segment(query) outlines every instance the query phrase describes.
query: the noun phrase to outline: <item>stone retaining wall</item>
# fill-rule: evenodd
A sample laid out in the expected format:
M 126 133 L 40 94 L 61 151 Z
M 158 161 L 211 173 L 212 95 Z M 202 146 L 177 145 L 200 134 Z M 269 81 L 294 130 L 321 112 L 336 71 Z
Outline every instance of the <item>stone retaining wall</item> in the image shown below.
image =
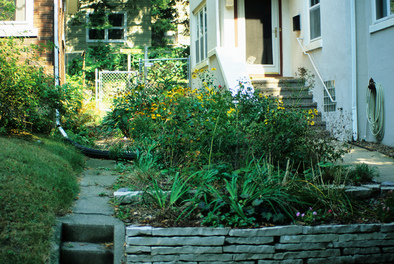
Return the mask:
M 127 226 L 126 231 L 126 247 L 127 263 L 188 263 L 192 264 L 209 263 L 248 263 L 268 264 L 275 263 L 304 264 L 327 263 L 333 264 L 340 263 L 394 263 L 394 223 L 389 224 L 330 225 L 320 226 L 282 226 L 254 229 L 206 228 L 155 228 L 147 226 Z

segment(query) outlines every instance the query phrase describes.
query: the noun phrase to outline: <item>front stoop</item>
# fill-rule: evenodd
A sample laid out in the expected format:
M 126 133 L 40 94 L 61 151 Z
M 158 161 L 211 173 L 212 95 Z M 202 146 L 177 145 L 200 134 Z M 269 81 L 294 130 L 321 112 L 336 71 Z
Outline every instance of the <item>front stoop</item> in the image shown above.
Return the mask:
M 263 95 L 278 99 L 283 102 L 283 107 L 287 108 L 296 109 L 307 112 L 311 110 L 317 109 L 317 103 L 313 101 L 313 95 L 309 92 L 308 88 L 304 88 L 304 83 L 302 80 L 293 78 L 253 78 L 252 81 L 253 87 Z M 319 135 L 323 135 L 325 137 L 329 137 L 330 135 L 326 128 L 326 122 L 322 120 L 322 116 L 320 112 L 315 116 L 314 121 L 315 123 L 313 127 L 318 133 Z

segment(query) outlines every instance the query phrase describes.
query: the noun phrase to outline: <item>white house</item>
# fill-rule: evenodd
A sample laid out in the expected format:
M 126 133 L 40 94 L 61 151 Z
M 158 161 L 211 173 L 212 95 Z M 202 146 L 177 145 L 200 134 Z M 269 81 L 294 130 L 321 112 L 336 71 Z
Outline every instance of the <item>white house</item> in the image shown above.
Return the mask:
M 315 76 L 314 98 L 331 134 L 342 140 L 357 140 L 378 141 L 385 145 L 394 146 L 394 119 L 391 115 L 394 111 L 394 104 L 390 104 L 390 98 L 394 98 L 394 0 L 190 0 L 191 59 L 192 69 L 217 69 L 214 73 L 218 83 L 231 88 L 237 85 L 237 79 L 244 76 L 256 78 L 266 78 L 295 77 L 299 67 L 308 68 Z M 372 133 L 367 118 L 367 89 L 371 77 L 378 84 L 380 97 L 370 97 L 369 105 L 378 109 L 385 102 L 383 109 L 384 116 L 380 116 L 374 126 L 379 132 Z

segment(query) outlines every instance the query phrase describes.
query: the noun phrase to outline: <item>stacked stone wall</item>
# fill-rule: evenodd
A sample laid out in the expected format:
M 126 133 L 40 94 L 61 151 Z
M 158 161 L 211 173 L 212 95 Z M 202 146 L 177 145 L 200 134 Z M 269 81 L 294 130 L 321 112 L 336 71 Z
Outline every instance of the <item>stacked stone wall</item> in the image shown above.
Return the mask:
M 191 264 L 212 263 L 221 263 L 274 264 L 278 263 L 304 264 L 327 263 L 333 264 L 338 263 L 394 263 L 394 223 L 388 224 L 331 225 L 319 226 L 282 226 L 254 229 L 206 228 L 155 228 L 147 226 L 127 226 L 126 231 L 126 247 L 127 263 L 187 263 Z

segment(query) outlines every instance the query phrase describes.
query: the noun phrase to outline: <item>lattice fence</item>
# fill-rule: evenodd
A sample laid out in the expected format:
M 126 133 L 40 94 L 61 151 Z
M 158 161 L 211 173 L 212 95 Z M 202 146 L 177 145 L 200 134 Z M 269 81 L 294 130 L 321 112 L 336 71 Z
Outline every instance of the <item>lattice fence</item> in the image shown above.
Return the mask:
M 134 84 L 138 81 L 138 72 L 134 71 L 96 71 L 96 100 L 97 106 L 100 110 L 105 111 L 111 111 L 111 107 L 113 102 L 114 97 L 118 91 L 124 91 L 128 87 Z

